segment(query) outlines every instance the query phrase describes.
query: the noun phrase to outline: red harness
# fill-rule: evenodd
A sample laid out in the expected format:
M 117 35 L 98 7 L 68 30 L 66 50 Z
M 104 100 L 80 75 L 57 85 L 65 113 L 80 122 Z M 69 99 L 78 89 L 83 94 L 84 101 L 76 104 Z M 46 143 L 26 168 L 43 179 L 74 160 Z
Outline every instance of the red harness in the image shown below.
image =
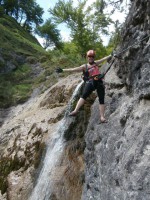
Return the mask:
M 99 67 L 95 64 L 92 66 L 87 67 L 89 66 L 86 64 L 86 68 L 83 72 L 83 76 L 82 77 L 85 82 L 93 79 L 95 80 L 99 80 L 100 79 L 99 76 L 100 74 Z
M 99 68 L 96 64 L 90 67 L 87 67 L 87 68 L 89 75 L 89 79 L 95 78 L 93 79 L 97 80 L 99 79 L 95 79 L 97 75 L 101 74 L 100 73 Z

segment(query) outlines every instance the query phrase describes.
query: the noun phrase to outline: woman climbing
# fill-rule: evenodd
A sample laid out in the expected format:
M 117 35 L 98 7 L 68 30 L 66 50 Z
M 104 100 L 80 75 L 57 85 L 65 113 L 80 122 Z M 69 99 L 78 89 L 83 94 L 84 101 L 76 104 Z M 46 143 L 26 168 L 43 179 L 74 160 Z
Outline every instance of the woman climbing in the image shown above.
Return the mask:
M 95 55 L 95 51 L 93 50 L 89 50 L 86 55 L 87 55 L 88 64 L 84 64 L 78 67 L 66 69 L 57 68 L 56 71 L 57 73 L 66 72 L 83 72 L 84 76 L 85 85 L 83 91 L 82 95 L 77 103 L 76 107 L 75 108 L 69 115 L 70 116 L 75 116 L 78 112 L 80 108 L 85 102 L 86 98 L 95 90 L 97 91 L 97 93 L 99 100 L 100 121 L 102 123 L 108 122 L 107 121 L 105 118 L 105 114 L 104 116 L 105 110 L 104 98 L 105 96 L 105 89 L 101 75 L 98 65 L 104 61 L 110 59 L 111 57 L 111 55 L 105 57 L 99 60 L 95 61 L 94 62 Z

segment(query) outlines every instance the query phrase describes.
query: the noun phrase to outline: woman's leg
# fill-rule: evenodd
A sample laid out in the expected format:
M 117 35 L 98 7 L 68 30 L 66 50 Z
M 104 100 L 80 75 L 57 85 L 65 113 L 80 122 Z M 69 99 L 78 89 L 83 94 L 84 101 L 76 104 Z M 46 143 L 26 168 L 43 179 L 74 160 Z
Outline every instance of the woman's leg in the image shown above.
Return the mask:
M 82 98 L 81 97 L 77 103 L 76 107 L 75 107 L 74 111 L 73 111 L 68 115 L 72 116 L 76 115 L 80 108 L 85 102 L 86 101 Z
M 102 123 L 106 122 L 105 113 L 105 106 L 104 102 L 105 92 L 105 87 L 102 82 L 99 82 L 97 85 L 97 92 L 99 99 L 99 104 L 100 102 L 99 106 L 100 116 L 100 120 Z
M 94 89 L 92 83 L 88 82 L 89 83 L 86 83 L 84 88 L 83 93 L 81 97 L 77 103 L 76 107 L 75 108 L 69 115 L 70 116 L 75 116 L 81 107 L 85 102 L 86 98 L 91 94 Z
M 100 118 L 101 123 L 102 122 L 106 122 L 105 113 L 105 104 L 99 104 Z

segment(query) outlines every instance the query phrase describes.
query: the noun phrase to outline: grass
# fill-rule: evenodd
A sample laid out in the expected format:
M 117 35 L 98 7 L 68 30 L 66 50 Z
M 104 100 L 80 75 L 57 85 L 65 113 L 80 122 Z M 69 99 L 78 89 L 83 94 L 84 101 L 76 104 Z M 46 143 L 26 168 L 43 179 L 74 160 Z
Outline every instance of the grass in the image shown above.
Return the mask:
M 0 28 L 1 32 L 0 37 L 0 80 L 0 108 L 8 107 L 26 101 L 31 94 L 33 89 L 34 81 L 36 77 L 32 77 L 32 69 L 30 64 L 37 63 L 40 57 L 46 54 L 45 50 L 41 47 L 36 38 L 23 29 L 16 21 L 16 20 L 4 14 L 3 17 L 0 17 Z
M 85 63 L 85 59 L 78 55 L 66 54 L 62 51 L 58 50 L 45 51 L 40 45 L 35 37 L 26 31 L 12 18 L 8 16 L 4 15 L 0 18 L 0 28 L 1 32 L 0 37 L 0 81 L 0 108 L 4 108 L 21 103 L 27 100 L 30 96 L 34 88 L 41 87 L 41 93 L 58 81 L 59 79 L 55 72 L 55 68 L 59 67 L 64 68 L 79 66 L 80 64 Z M 41 74 L 33 73 L 34 69 L 34 65 L 38 64 L 41 68 Z M 60 77 L 64 77 L 68 75 L 68 73 L 63 73 L 58 76 Z
M 13 52 L 15 52 L 17 54 L 21 54 L 26 56 L 30 55 L 34 55 L 37 58 L 45 53 L 45 51 L 40 45 L 35 37 L 23 29 L 16 21 L 16 20 L 6 15 L 2 16 L 4 17 L 0 17 L 0 28 L 1 32 L 0 39 L 1 46 L 0 49 L 3 51 L 1 52 L 3 56 L 11 54 Z
M 30 95 L 32 90 L 32 81 L 29 77 L 30 71 L 31 73 L 31 67 L 26 64 L 17 68 L 17 69 L 10 73 L 0 75 L 0 83 L 1 81 L 0 90 L 0 107 L 7 107 L 10 105 L 14 105 L 20 102 L 20 103 L 25 101 Z

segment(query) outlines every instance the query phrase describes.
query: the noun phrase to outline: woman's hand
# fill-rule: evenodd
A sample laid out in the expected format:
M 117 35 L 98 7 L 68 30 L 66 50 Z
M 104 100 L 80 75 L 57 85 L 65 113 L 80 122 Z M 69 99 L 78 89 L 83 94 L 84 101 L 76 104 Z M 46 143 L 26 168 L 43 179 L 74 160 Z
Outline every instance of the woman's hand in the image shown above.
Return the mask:
M 63 69 L 59 67 L 58 68 L 57 67 L 55 71 L 57 72 L 55 73 L 62 73 L 63 71 Z

